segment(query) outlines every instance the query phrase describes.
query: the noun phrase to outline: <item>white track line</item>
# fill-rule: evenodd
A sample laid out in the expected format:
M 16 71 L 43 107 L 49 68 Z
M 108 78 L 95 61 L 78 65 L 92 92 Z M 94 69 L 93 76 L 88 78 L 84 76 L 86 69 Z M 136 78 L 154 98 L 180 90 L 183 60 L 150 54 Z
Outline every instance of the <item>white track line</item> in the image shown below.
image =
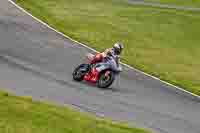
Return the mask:
M 154 7 L 168 9 L 172 9 L 186 11 L 194 11 L 199 12 L 200 10 L 200 8 L 192 7 L 181 6 L 168 4 L 157 3 L 156 1 L 156 3 L 152 2 L 148 2 L 133 0 L 128 0 L 128 3 L 135 5 L 140 5 L 150 7 Z
M 19 9 L 25 13 L 33 18 L 47 27 L 61 35 L 76 43 L 81 45 L 95 52 L 99 52 L 98 51 L 88 46 L 73 39 L 59 31 L 58 31 L 50 26 L 48 24 L 37 18 L 21 7 L 11 0 L 7 0 Z M 131 66 L 124 63 L 120 63 L 123 65 L 138 72 L 139 73 L 143 74 L 154 79 L 166 84 L 175 88 L 181 91 L 191 95 L 200 99 L 200 96 L 197 95 L 181 88 L 172 84 L 162 80 L 156 77 L 146 73 L 135 68 L 134 68 Z

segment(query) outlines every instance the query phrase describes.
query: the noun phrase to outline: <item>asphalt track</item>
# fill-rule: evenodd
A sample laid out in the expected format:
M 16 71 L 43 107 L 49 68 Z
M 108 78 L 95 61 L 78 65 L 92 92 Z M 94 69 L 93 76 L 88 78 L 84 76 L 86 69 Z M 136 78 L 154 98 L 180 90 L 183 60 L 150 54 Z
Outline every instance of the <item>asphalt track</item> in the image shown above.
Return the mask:
M 151 129 L 159 133 L 200 133 L 200 103 L 199 99 L 183 93 L 172 87 L 144 75 L 133 70 L 126 68 L 122 74 L 120 80 L 120 85 L 114 84 L 110 90 L 103 90 L 84 83 L 79 83 L 72 81 L 71 76 L 72 71 L 75 66 L 84 60 L 84 55 L 91 51 L 67 39 L 38 22 L 15 7 L 6 0 L 1 0 L 0 5 L 0 86 L 10 92 L 20 95 L 31 95 L 35 100 L 43 99 L 58 103 L 59 104 L 66 104 L 73 105 L 85 111 L 92 112 L 100 116 L 104 116 L 109 117 L 115 120 L 127 121 L 131 124 Z

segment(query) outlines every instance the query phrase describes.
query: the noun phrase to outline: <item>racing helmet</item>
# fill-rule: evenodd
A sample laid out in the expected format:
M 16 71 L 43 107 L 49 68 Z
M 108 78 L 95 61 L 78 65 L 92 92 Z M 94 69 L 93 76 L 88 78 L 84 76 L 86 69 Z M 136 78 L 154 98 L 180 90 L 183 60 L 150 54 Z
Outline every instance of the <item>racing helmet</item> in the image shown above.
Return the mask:
M 113 47 L 115 54 L 120 55 L 124 47 L 122 43 L 118 42 L 116 43 L 115 43 Z

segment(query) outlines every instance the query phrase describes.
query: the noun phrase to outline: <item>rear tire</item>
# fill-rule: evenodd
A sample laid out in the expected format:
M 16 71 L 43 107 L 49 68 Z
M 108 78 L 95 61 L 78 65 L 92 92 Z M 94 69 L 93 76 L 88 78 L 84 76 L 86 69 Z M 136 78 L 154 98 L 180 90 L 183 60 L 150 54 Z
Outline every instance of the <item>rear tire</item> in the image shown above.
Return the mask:
M 97 86 L 100 88 L 108 88 L 111 84 L 112 86 L 112 82 L 113 83 L 115 78 L 113 77 L 115 76 L 113 71 L 110 71 L 109 78 L 106 82 L 104 79 L 105 79 L 105 75 L 106 71 L 102 71 L 104 72 L 100 73 L 100 76 L 98 81 L 97 82 Z
M 85 66 L 83 66 L 87 64 L 85 64 L 83 65 L 80 65 L 76 68 L 75 69 L 73 72 L 72 77 L 73 75 L 73 80 L 74 80 L 79 82 L 83 80 L 85 75 L 87 72 L 88 71 L 83 71 L 79 70 L 83 67 L 87 67 Z

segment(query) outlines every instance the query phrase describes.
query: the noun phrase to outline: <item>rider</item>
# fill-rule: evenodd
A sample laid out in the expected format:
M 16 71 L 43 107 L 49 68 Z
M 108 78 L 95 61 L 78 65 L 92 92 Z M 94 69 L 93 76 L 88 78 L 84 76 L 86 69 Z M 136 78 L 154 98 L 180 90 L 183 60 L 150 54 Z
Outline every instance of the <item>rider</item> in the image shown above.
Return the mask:
M 105 51 L 101 53 L 97 53 L 91 61 L 90 64 L 95 64 L 101 62 L 102 62 L 105 57 L 110 56 L 114 57 L 115 60 L 117 65 L 119 66 L 120 57 L 120 53 L 121 54 L 124 47 L 122 43 L 118 42 L 117 43 L 116 42 L 112 48 L 109 48 L 105 50 Z M 85 76 L 85 80 L 90 80 L 96 82 L 98 80 L 98 76 L 99 72 L 96 72 L 98 71 L 94 68 L 93 70 L 92 68 L 92 74 L 93 75 L 89 74 Z

